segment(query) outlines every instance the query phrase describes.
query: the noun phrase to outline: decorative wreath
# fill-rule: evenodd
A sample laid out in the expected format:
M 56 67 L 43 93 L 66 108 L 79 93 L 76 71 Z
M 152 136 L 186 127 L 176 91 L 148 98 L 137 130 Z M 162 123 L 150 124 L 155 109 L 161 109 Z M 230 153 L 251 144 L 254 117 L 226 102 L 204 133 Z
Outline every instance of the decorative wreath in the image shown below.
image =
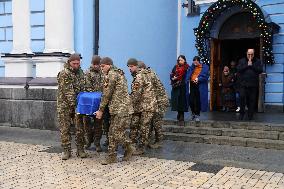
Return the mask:
M 250 0 L 219 0 L 211 5 L 206 11 L 203 15 L 200 21 L 198 28 L 194 28 L 194 33 L 196 37 L 196 46 L 199 55 L 203 63 L 210 64 L 210 40 L 209 42 L 210 34 L 210 30 L 214 22 L 217 18 L 223 11 L 235 6 L 240 6 L 243 10 L 252 14 L 253 18 L 256 21 L 261 32 L 260 37 L 264 38 L 263 39 L 263 45 L 262 49 L 263 53 L 264 63 L 269 64 L 274 64 L 274 58 L 272 50 L 273 30 L 271 26 L 266 22 L 262 11 L 259 6 Z

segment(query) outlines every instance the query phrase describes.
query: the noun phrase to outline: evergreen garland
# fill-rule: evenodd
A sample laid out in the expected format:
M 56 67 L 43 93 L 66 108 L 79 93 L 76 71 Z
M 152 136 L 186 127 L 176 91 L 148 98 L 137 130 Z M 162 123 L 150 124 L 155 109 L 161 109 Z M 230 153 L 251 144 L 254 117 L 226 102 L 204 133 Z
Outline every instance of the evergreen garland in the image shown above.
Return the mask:
M 274 58 L 272 50 L 272 42 L 273 38 L 272 33 L 272 29 L 267 22 L 265 22 L 264 16 L 261 10 L 255 3 L 250 0 L 219 0 L 211 5 L 206 11 L 203 15 L 199 24 L 199 27 L 195 29 L 194 33 L 196 37 L 196 47 L 198 51 L 200 57 L 203 62 L 209 65 L 210 63 L 210 50 L 209 46 L 210 30 L 214 22 L 223 11 L 230 8 L 235 6 L 239 6 L 245 11 L 251 13 L 253 17 L 257 23 L 259 28 L 261 32 L 260 37 L 263 38 L 263 45 L 262 50 L 264 58 L 264 62 L 268 64 L 274 64 Z

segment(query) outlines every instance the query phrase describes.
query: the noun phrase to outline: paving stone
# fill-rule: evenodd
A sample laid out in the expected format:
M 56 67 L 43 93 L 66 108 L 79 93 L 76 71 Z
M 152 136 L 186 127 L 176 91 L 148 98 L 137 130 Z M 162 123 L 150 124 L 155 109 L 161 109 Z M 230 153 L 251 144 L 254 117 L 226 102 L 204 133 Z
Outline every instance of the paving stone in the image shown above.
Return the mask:
M 279 140 L 283 140 L 284 142 L 284 132 L 281 132 L 279 135 Z
M 104 166 L 97 160 L 106 154 L 98 156 L 90 150 L 91 158 L 80 159 L 75 156 L 66 161 L 62 161 L 59 153 L 49 153 L 44 151 L 50 147 L 46 146 L 21 144 L 9 142 L 0 142 L 0 188 L 12 188 L 16 189 L 29 188 L 86 188 L 110 188 L 123 189 L 132 188 L 138 189 L 142 188 L 169 189 L 174 189 L 178 188 L 183 189 L 203 189 L 222 188 L 241 189 L 240 185 L 245 188 L 249 188 L 284 189 L 284 183 L 283 173 L 277 173 L 231 167 L 225 167 L 215 174 L 190 170 L 191 166 L 196 164 L 192 162 L 188 162 L 142 157 L 134 157 L 132 161 L 126 162 L 121 162 Z

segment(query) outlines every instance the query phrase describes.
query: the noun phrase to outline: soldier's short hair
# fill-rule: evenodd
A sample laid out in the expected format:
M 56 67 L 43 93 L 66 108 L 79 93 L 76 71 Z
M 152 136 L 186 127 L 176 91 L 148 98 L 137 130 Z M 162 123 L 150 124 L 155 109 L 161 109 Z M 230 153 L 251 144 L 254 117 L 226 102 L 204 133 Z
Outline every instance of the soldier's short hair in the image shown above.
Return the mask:
M 90 62 L 94 65 L 99 65 L 101 60 L 101 57 L 97 55 L 94 55 L 92 58 L 92 62 Z
M 146 69 L 146 66 L 144 62 L 142 61 L 138 61 L 138 67 L 141 68 Z
M 81 55 L 77 53 L 74 53 L 73 55 L 72 53 L 68 59 L 68 63 L 72 61 L 76 60 L 80 61 L 81 57 Z
M 105 57 L 101 59 L 100 63 L 102 64 L 109 65 L 113 65 L 113 60 L 112 59 L 108 57 Z
M 127 66 L 133 65 L 134 66 L 138 66 L 138 61 L 134 58 L 130 58 L 127 62 Z

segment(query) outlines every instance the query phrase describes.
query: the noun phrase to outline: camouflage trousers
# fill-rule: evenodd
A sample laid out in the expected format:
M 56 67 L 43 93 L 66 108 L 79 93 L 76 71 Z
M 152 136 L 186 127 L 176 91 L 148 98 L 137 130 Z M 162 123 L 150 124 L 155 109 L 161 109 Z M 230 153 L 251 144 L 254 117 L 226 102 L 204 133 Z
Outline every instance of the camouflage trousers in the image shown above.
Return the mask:
M 150 129 L 150 133 L 149 135 L 151 135 L 154 130 L 155 133 L 155 142 L 157 142 L 162 141 L 163 137 L 162 131 L 162 127 L 163 121 L 164 113 L 157 112 L 155 113 L 154 114 L 152 120 Z M 150 136 L 148 137 L 151 138 Z
M 72 141 L 71 134 L 71 125 L 74 120 L 75 126 L 75 141 L 78 149 L 79 148 L 83 148 L 84 144 L 84 130 L 82 125 L 80 124 L 82 119 L 82 115 L 74 114 L 73 112 L 73 114 L 65 110 L 66 111 L 59 111 L 58 116 L 59 125 L 60 129 L 61 137 L 61 144 L 64 149 L 68 149 L 71 150 L 71 139 Z
M 97 119 L 96 118 L 92 116 L 88 116 L 84 115 L 83 117 L 83 121 L 85 133 L 86 138 L 90 143 L 94 142 L 96 145 L 99 144 L 102 137 L 102 121 Z M 93 118 L 93 122 L 92 120 Z
M 106 135 L 106 139 L 107 141 L 109 140 L 108 136 L 110 125 L 110 116 L 109 109 L 110 108 L 106 107 L 103 114 L 103 126 L 104 134 Z
M 130 138 L 132 142 L 132 143 L 137 144 L 140 142 L 140 145 L 143 146 L 147 146 L 149 143 L 149 139 L 150 125 L 153 117 L 153 113 L 151 112 L 143 112 L 141 113 L 137 113 L 133 114 L 131 123 L 130 128 Z M 139 138 L 141 139 L 139 142 Z
M 111 115 L 110 120 L 109 137 L 109 143 L 108 150 L 109 156 L 116 156 L 116 150 L 118 145 L 121 144 L 124 148 L 124 150 L 126 146 L 131 143 L 126 133 L 126 127 L 128 127 L 130 123 L 131 118 L 127 115 L 128 116 L 116 115 Z

